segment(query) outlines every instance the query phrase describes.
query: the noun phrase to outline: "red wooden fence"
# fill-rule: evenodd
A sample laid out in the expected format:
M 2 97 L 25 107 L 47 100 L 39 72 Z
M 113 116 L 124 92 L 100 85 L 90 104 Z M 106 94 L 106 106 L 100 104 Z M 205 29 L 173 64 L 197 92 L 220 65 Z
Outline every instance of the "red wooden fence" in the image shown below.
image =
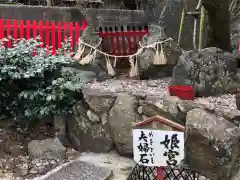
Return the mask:
M 26 20 L 27 21 L 21 20 L 0 19 L 0 39 L 4 38 L 8 38 L 10 36 L 14 39 L 20 39 L 24 38 L 26 39 L 40 37 L 41 42 L 55 54 L 57 49 L 61 47 L 63 42 L 65 42 L 67 38 L 71 37 L 71 49 L 73 53 L 78 42 L 78 39 L 81 33 L 87 26 L 85 20 L 83 20 L 80 27 L 79 22 L 65 22 L 45 21 L 39 20 L 41 21 L 32 20 L 34 21 Z M 144 35 L 148 33 L 148 30 L 145 28 L 136 29 L 134 28 L 125 30 L 121 27 L 120 29 L 116 28 L 113 31 L 111 27 L 103 30 L 100 27 L 99 37 L 103 38 L 103 42 L 104 50 L 105 51 L 113 55 L 130 55 L 136 52 L 138 47 L 137 43 L 141 40 Z M 7 47 L 12 47 L 12 41 L 8 41 Z
M 142 37 L 147 34 L 148 34 L 148 30 L 149 29 L 140 27 L 141 28 L 137 29 L 134 27 L 131 29 L 129 28 L 125 30 L 121 26 L 120 30 L 116 27 L 115 27 L 114 31 L 112 27 L 108 28 L 106 28 L 105 27 L 104 32 L 101 27 L 100 29 L 99 35 L 102 39 L 103 37 L 103 41 L 105 48 L 105 52 L 106 50 L 109 54 L 116 55 L 130 55 L 136 53 L 136 52 L 138 48 L 138 42 L 141 41 Z
M 65 42 L 67 38 L 70 38 L 72 51 L 74 51 L 74 46 L 78 43 L 78 39 L 80 34 L 87 26 L 85 21 L 83 19 L 81 27 L 78 22 L 68 22 L 70 23 L 63 22 L 63 23 L 59 21 L 57 23 L 54 21 L 45 21 L 39 20 L 41 21 L 32 20 L 34 21 L 26 20 L 27 21 L 21 20 L 0 19 L 0 39 L 4 38 L 8 38 L 10 36 L 14 39 L 20 39 L 24 38 L 27 39 L 31 38 L 35 38 L 40 35 L 40 41 L 44 43 L 47 48 L 51 47 L 51 49 L 54 55 L 56 53 L 56 49 L 60 48 L 62 46 L 62 42 Z M 12 47 L 12 41 L 8 41 L 7 46 L 8 48 Z

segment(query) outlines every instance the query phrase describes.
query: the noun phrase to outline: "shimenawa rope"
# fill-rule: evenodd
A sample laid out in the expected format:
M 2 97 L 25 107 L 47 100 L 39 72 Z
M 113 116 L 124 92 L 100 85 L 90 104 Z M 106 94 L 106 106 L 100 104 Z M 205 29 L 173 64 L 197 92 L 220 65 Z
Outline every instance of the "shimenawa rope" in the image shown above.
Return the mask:
M 74 55 L 74 59 L 79 60 L 79 63 L 85 65 L 83 64 L 88 64 L 92 62 L 96 57 L 97 52 L 98 53 L 104 55 L 106 60 L 106 65 L 109 76 L 110 75 L 114 76 L 115 72 L 112 66 L 112 64 L 110 58 L 111 57 L 115 58 L 114 59 L 113 66 L 116 67 L 117 58 L 125 58 L 123 57 L 129 58 L 129 60 L 131 67 L 129 74 L 130 77 L 138 76 L 139 75 L 138 62 L 139 61 L 138 57 L 142 52 L 145 48 L 152 48 L 156 49 L 156 52 L 153 63 L 155 65 L 162 65 L 167 64 L 167 59 L 164 53 L 163 48 L 163 43 L 174 40 L 171 38 L 169 38 L 165 40 L 158 42 L 156 42 L 146 46 L 144 46 L 139 42 L 140 47 L 137 52 L 131 55 L 127 55 L 117 56 L 109 54 L 106 53 L 98 49 L 99 45 L 101 44 L 102 40 L 95 46 L 93 46 L 85 42 L 80 38 L 79 39 L 79 43 L 77 52 L 75 56 Z M 85 47 L 89 47 L 90 49 L 89 53 L 83 57 L 82 56 L 85 50 Z M 159 53 L 159 44 L 161 49 Z

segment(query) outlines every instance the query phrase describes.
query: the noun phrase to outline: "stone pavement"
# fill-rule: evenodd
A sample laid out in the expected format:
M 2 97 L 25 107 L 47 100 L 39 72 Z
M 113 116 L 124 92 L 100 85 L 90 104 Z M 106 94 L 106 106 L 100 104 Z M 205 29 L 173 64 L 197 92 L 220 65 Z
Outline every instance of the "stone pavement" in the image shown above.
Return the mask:
M 136 163 L 130 158 L 122 157 L 115 152 L 103 153 L 95 153 L 87 152 L 82 154 L 76 158 L 73 162 L 58 167 L 46 174 L 41 176 L 30 180 L 110 180 L 108 179 L 115 180 L 126 180 Z
M 88 162 L 79 161 L 75 161 L 63 167 L 58 171 L 45 178 L 44 180 L 108 180 L 112 175 L 112 171 L 111 169 L 97 166 Z

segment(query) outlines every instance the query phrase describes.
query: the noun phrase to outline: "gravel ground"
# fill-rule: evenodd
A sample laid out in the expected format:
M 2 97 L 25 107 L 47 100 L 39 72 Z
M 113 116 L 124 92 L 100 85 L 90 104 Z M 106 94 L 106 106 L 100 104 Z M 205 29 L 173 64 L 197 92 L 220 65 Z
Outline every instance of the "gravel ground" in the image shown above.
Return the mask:
M 108 90 L 114 92 L 120 92 L 145 93 L 148 95 L 163 95 L 168 94 L 168 85 L 170 81 L 170 78 L 163 78 L 165 79 L 151 80 L 137 80 L 125 79 L 121 80 L 117 79 L 112 79 L 101 82 L 95 82 L 87 85 L 87 87 L 89 87 L 95 89 L 99 89 Z M 204 98 L 197 98 L 193 101 L 201 103 L 207 103 L 211 105 L 214 105 L 214 107 L 219 106 L 225 106 L 236 110 L 236 106 L 235 95 L 227 94 L 224 95 L 218 96 L 212 96 Z

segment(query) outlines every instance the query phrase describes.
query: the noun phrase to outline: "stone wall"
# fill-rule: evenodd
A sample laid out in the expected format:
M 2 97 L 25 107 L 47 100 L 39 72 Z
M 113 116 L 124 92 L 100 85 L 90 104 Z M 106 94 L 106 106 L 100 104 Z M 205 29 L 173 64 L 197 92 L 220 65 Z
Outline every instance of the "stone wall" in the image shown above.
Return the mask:
M 151 7 L 144 9 L 147 11 L 135 10 L 127 10 L 107 9 L 103 9 L 89 8 L 85 10 L 81 10 L 80 8 L 70 7 L 56 7 L 36 6 L 14 5 L 5 5 L 1 4 L 0 7 L 0 18 L 5 19 L 40 20 L 58 21 L 67 22 L 71 21 L 74 22 L 81 22 L 85 18 L 88 24 L 92 25 L 98 29 L 99 26 L 132 25 L 139 25 L 144 26 L 150 23 L 156 23 L 159 19 L 159 15 L 158 11 L 152 16 L 148 15 L 148 10 L 152 11 Z M 164 26 L 166 30 L 167 36 L 171 36 L 177 41 L 178 32 L 180 17 L 180 12 L 181 8 L 176 2 L 167 12 L 164 19 Z M 185 29 L 183 33 L 183 38 L 182 40 L 184 49 L 191 48 L 192 46 L 192 34 L 189 27 L 191 27 L 192 19 L 187 18 L 186 20 Z M 158 4 L 155 9 L 160 10 L 163 8 L 162 4 Z
M 135 11 L 111 9 L 103 9 L 89 8 L 85 10 L 79 8 L 73 7 L 58 7 L 36 6 L 14 5 L 6 5 L 2 4 L 0 7 L 0 18 L 5 19 L 33 20 L 45 20 L 54 21 L 71 22 L 69 21 L 76 22 L 80 22 L 84 19 L 86 19 L 88 24 L 90 24 L 96 27 L 99 26 L 103 26 L 111 24 L 111 25 L 120 24 L 133 24 L 137 25 L 140 24 L 144 24 L 147 22 L 143 11 Z
M 2 5 L 4 4 L 0 5 L 0 18 L 5 19 L 9 19 L 30 20 L 44 20 L 55 21 L 70 22 L 68 21 L 77 22 L 81 22 L 82 19 L 84 19 L 84 16 L 80 9 L 76 8 L 60 7 L 55 7 L 39 6 L 35 6 L 15 5 Z
M 132 122 L 142 121 L 142 120 L 152 116 L 159 115 L 181 124 L 185 126 L 187 113 L 192 109 L 199 108 L 205 111 L 210 111 L 218 116 L 222 116 L 232 123 L 238 125 L 240 114 L 239 110 L 220 106 L 216 107 L 203 100 L 194 101 L 188 100 L 180 100 L 178 97 L 166 95 L 148 95 L 141 93 L 135 93 L 123 92 L 117 93 L 99 89 L 88 89 L 83 90 L 84 101 L 81 101 L 75 108 L 75 115 L 72 119 L 69 128 L 71 137 L 80 141 L 79 147 L 83 150 L 90 149 L 88 150 L 109 151 L 114 143 L 121 154 L 132 154 L 131 133 Z M 108 146 L 101 142 L 104 141 Z M 93 141 L 96 143 L 88 143 Z M 91 140 L 86 138 L 92 138 Z
M 190 168 L 200 172 L 212 179 L 230 179 L 230 175 L 236 173 L 238 164 L 237 164 L 240 153 L 240 144 L 239 146 L 240 134 L 239 126 L 240 120 L 240 111 L 227 105 L 214 105 L 202 99 L 197 99 L 193 101 L 189 100 L 182 100 L 174 96 L 164 95 L 147 95 L 143 93 L 119 92 L 112 92 L 100 89 L 93 89 L 87 88 L 82 91 L 84 99 L 75 106 L 74 111 L 75 115 L 67 119 L 68 129 L 68 135 L 75 146 L 81 151 L 108 152 L 115 149 L 122 155 L 132 155 L 132 124 L 156 115 L 159 115 L 186 126 L 186 158 L 184 163 Z

